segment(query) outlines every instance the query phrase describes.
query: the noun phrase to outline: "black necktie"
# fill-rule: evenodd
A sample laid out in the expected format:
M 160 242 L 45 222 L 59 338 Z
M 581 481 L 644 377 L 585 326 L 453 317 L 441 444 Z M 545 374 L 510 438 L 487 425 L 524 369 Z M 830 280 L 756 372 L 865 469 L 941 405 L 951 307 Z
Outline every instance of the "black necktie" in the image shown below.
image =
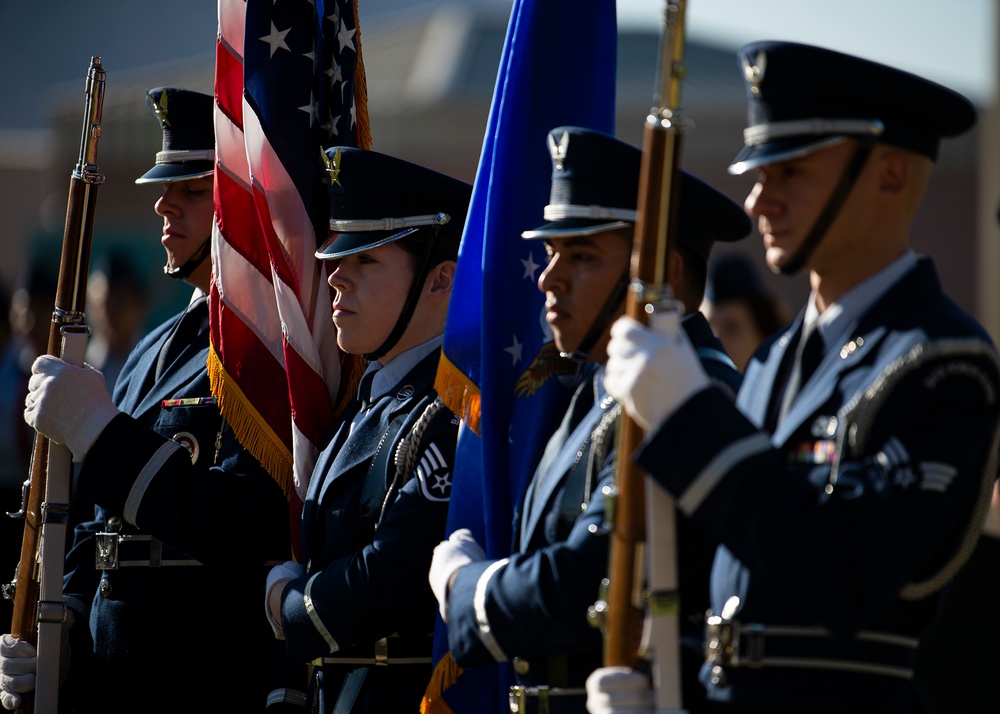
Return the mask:
M 802 334 L 796 353 L 796 359 L 787 383 L 782 400 L 782 407 L 780 411 L 779 423 L 784 419 L 800 389 L 809 379 L 816 370 L 823 357 L 824 349 L 822 334 L 814 323 Z
M 360 381 L 358 391 L 358 399 L 362 410 L 367 410 L 371 404 L 371 398 L 372 384 L 377 370 L 369 370 L 365 372 Z
M 800 367 L 799 388 L 808 381 L 818 367 L 823 358 L 824 350 L 824 344 L 821 332 L 815 325 L 807 337 L 800 356 Z
M 155 373 L 155 378 L 158 380 L 166 369 L 188 345 L 192 343 L 198 335 L 208 314 L 208 301 L 207 296 L 202 296 L 192 302 L 175 326 L 173 331 L 164 343 L 158 357 Z

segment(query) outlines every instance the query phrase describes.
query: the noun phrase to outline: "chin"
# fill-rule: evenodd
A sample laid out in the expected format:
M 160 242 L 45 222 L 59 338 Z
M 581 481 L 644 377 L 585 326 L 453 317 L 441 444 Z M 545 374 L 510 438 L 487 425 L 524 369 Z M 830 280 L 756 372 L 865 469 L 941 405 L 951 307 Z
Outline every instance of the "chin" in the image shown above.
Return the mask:
M 338 330 L 337 339 L 338 347 L 344 352 L 351 354 L 362 354 L 363 350 L 358 348 L 357 341 L 349 335 L 345 335 L 343 332 Z
M 765 263 L 772 272 L 777 272 L 791 261 L 793 255 L 781 248 L 771 247 L 766 250 L 765 255 Z
M 567 336 L 563 332 L 563 331 L 550 325 L 550 328 L 552 332 L 553 343 L 560 352 L 566 351 Z
M 565 353 L 571 351 L 566 348 L 565 342 L 556 337 L 554 338 L 553 343 L 558 351 L 561 353 Z

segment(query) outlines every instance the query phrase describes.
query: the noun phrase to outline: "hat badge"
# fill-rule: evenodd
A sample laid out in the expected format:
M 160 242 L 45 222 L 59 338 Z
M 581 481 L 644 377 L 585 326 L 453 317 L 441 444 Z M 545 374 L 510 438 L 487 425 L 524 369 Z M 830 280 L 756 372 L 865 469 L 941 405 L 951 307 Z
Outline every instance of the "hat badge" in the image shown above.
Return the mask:
M 333 157 L 328 157 L 324 151 L 320 148 L 320 153 L 324 162 L 326 171 L 330 177 L 331 183 L 340 186 L 339 175 L 341 168 L 341 163 L 342 153 L 340 148 L 338 147 Z
M 570 136 L 569 132 L 564 132 L 558 144 L 557 145 L 551 133 L 547 138 L 548 146 L 557 171 L 564 171 L 564 162 L 567 156 L 568 146 L 570 140 Z
M 760 50 L 752 61 L 749 57 L 744 56 L 744 75 L 746 80 L 749 84 L 751 93 L 757 95 L 761 94 L 761 84 L 763 80 L 766 67 L 766 55 L 764 51 Z
M 147 95 L 147 100 L 154 113 L 162 126 L 171 126 L 167 117 L 168 109 L 168 96 L 165 90 L 161 92 L 160 96 L 157 100 L 151 95 Z

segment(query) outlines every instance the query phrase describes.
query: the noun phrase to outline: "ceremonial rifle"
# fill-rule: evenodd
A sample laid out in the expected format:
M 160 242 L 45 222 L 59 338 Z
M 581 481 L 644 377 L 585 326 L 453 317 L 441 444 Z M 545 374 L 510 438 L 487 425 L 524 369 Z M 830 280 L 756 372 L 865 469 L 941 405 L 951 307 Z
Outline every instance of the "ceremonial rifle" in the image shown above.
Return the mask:
M 623 411 L 619 427 L 609 572 L 604 601 L 596 604 L 605 638 L 604 665 L 637 667 L 643 659 L 653 659 L 653 683 L 657 691 L 659 712 L 681 711 L 679 636 L 674 504 L 663 490 L 645 482 L 648 477 L 630 458 L 642 439 L 642 429 Z M 677 309 L 666 273 L 678 229 L 681 137 L 685 126 L 679 103 L 683 67 L 685 0 L 666 0 L 660 46 L 660 61 L 654 105 L 644 125 L 637 212 L 632 255 L 630 288 L 626 301 L 626 315 L 647 324 L 650 314 L 658 310 Z M 648 608 L 651 619 L 644 637 L 642 624 Z
M 11 635 L 37 645 L 37 662 L 35 698 L 25 697 L 19 711 L 56 712 L 59 678 L 61 631 L 67 613 L 62 597 L 62 578 L 72 470 L 71 455 L 66 447 L 51 442 L 36 432 L 28 480 L 23 488 L 21 512 L 11 515 L 25 520 L 21 552 L 14 583 Z M 73 364 L 82 365 L 89 329 L 85 323 L 84 309 L 98 187 L 105 180 L 96 163 L 106 74 L 100 57 L 92 57 L 86 81 L 86 100 L 79 158 L 71 176 L 56 295 L 46 354 L 60 357 Z

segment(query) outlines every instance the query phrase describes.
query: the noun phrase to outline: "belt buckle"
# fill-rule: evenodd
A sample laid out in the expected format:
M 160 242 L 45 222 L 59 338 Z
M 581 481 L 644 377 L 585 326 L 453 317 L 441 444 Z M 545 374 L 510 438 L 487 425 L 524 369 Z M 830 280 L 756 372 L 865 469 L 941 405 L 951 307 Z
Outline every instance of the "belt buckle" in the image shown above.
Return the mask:
M 741 607 L 739 597 L 733 596 L 726 601 L 721 614 L 716 614 L 710 611 L 706 614 L 705 650 L 706 663 L 711 665 L 710 680 L 714 686 L 727 687 L 728 679 L 725 669 L 742 667 L 759 668 L 763 666 L 765 627 L 759 624 L 741 623 L 735 616 Z
M 528 714 L 528 697 L 538 697 L 537 711 L 541 714 L 548 714 L 550 710 L 550 703 L 549 698 L 552 691 L 550 687 L 545 685 L 527 686 L 514 685 L 509 687 L 508 703 L 511 714 Z
M 738 619 L 715 615 L 710 612 L 706 618 L 706 633 L 705 656 L 708 663 L 723 667 L 739 667 L 760 668 L 763 664 L 765 627 L 755 623 L 741 623 Z
M 113 570 L 117 570 L 119 562 L 118 554 L 119 534 L 114 532 L 99 532 L 96 534 L 95 549 L 95 568 L 102 571 Z
M 725 618 L 709 611 L 706 620 L 705 656 L 707 662 L 716 666 L 727 667 L 739 665 L 739 639 L 740 633 L 738 620 Z
M 527 710 L 527 695 L 525 687 L 518 685 L 509 686 L 508 700 L 509 710 L 512 714 L 525 714 Z
M 387 638 L 383 637 L 374 643 L 375 662 L 376 666 L 387 666 L 389 662 Z

